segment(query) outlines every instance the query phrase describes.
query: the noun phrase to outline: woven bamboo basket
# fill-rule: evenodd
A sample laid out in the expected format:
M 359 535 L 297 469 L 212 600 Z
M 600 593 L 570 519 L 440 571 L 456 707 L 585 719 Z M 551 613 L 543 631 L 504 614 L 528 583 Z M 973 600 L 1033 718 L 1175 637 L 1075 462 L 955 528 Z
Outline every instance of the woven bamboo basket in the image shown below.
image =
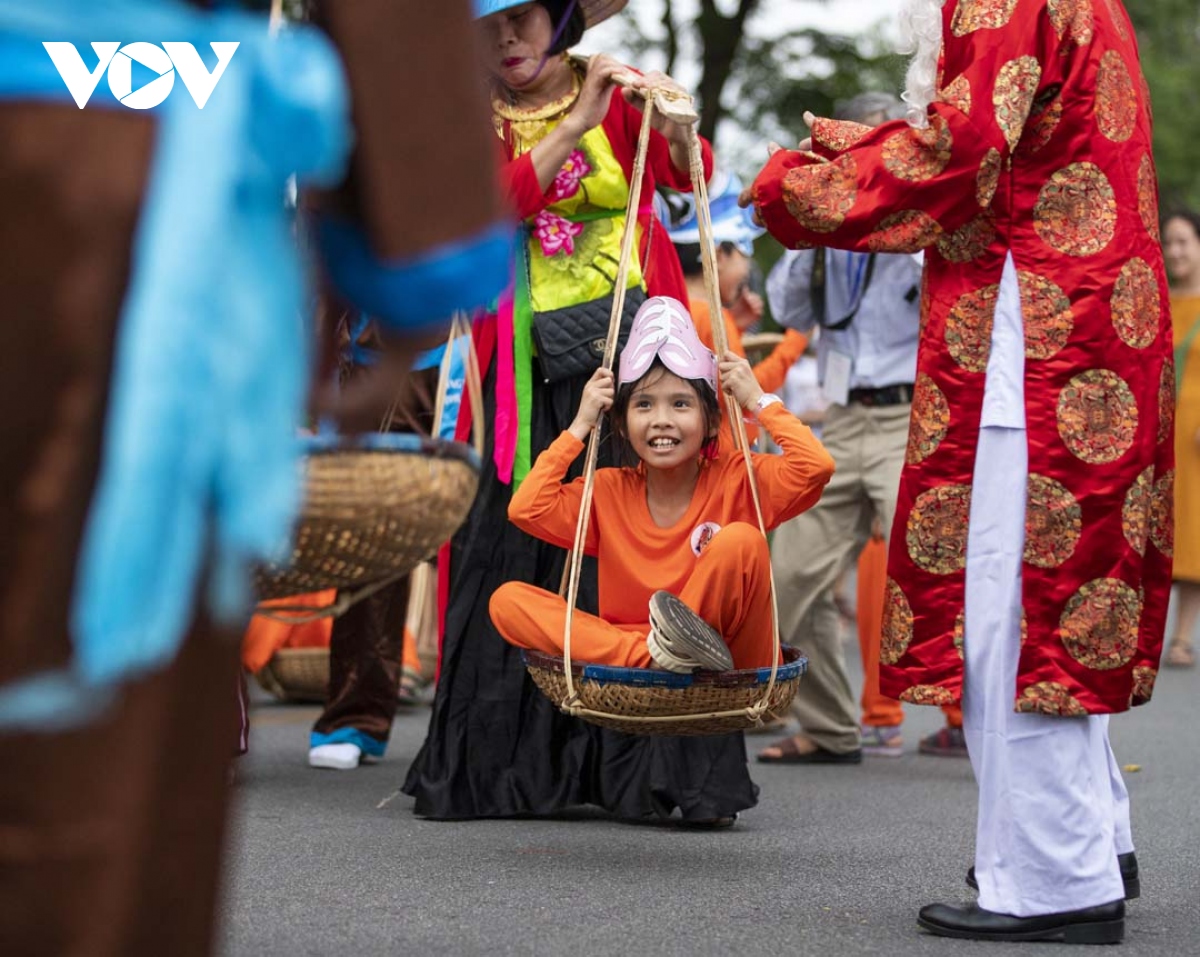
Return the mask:
M 756 725 L 746 714 L 711 718 L 713 712 L 750 708 L 760 701 L 771 672 L 770 667 L 719 673 L 706 672 L 684 675 L 661 671 L 571 663 L 580 707 L 609 714 L 605 717 L 582 715 L 583 720 L 614 730 L 641 735 L 704 735 L 746 730 Z M 782 647 L 784 663 L 779 667 L 764 720 L 785 714 L 807 669 L 807 660 L 795 648 Z M 561 705 L 568 696 L 562 658 L 528 650 L 523 652 L 527 670 L 539 689 L 551 700 Z M 626 717 L 657 717 L 688 716 L 687 720 L 647 723 L 622 720 Z
M 255 578 L 260 601 L 331 589 L 354 589 L 402 576 L 427 559 L 457 530 L 471 507 L 478 484 L 478 457 L 468 445 L 406 434 L 379 434 L 357 438 L 352 446 L 338 445 L 337 440 L 320 436 L 310 444 L 305 460 L 305 497 L 288 560 L 261 567 Z
M 271 659 L 255 676 L 261 687 L 278 699 L 290 702 L 308 702 L 323 703 L 326 699 L 330 672 L 328 648 L 284 648 L 277 650 Z

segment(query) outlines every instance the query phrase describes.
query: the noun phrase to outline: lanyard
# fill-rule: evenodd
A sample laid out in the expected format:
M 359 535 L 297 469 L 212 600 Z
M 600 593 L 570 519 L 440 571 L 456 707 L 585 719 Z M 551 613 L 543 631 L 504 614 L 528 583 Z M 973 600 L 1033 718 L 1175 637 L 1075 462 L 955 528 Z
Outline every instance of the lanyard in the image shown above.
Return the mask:
M 858 254 L 862 257 L 857 265 L 859 274 L 853 281 L 854 289 L 850 285 L 850 267 L 852 263 L 848 262 L 847 287 L 851 294 L 849 313 L 834 322 L 827 315 L 826 284 L 826 257 L 829 253 L 825 250 L 818 249 L 814 258 L 813 271 L 810 284 L 810 293 L 817 322 L 825 329 L 832 331 L 839 331 L 848 327 L 858 312 L 864 295 L 873 278 L 876 262 L 876 253 Z
M 856 307 L 860 293 L 863 289 L 863 281 L 870 258 L 869 254 L 861 254 L 851 251 L 847 251 L 847 287 L 848 297 L 847 302 L 848 308 L 857 311 Z

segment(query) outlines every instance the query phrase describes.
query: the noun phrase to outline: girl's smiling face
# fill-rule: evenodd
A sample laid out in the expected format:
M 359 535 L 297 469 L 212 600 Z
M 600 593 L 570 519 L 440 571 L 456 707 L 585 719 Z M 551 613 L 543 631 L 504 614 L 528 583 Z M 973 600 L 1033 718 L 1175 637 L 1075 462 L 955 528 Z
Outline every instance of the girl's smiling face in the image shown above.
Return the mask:
M 1163 249 L 1165 264 L 1172 283 L 1180 285 L 1193 285 L 1200 279 L 1200 237 L 1192 223 L 1187 219 L 1180 217 L 1172 217 L 1165 223 L 1163 231 Z
M 652 368 L 634 387 L 629 399 L 625 420 L 625 431 L 629 442 L 639 459 L 650 468 L 668 470 L 697 463 L 704 445 L 715 432 L 710 432 L 703 404 L 693 384 L 658 365 Z
M 480 22 L 484 38 L 485 66 L 504 86 L 514 90 L 521 89 L 538 78 L 543 58 L 554 38 L 554 25 L 547 9 L 538 3 L 530 2 L 484 17 Z

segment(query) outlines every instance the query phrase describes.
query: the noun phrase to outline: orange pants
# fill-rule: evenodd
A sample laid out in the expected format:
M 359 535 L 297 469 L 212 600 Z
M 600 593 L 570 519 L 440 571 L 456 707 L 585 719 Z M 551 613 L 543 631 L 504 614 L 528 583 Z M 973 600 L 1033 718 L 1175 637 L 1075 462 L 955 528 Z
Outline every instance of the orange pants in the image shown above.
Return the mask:
M 861 701 L 863 726 L 894 727 L 903 724 L 903 710 L 900 702 L 881 695 L 879 681 L 879 662 L 884 602 L 886 587 L 887 548 L 885 540 L 872 538 L 861 552 L 858 564 L 857 599 L 857 622 L 861 656 L 864 673 L 864 684 Z M 962 712 L 960 706 L 948 705 L 942 708 L 950 727 L 962 727 Z
M 723 635 L 738 669 L 762 667 L 771 664 L 772 638 L 769 550 L 760 530 L 746 523 L 731 523 L 714 536 L 697 559 L 694 571 L 678 597 Z M 523 582 L 507 582 L 493 593 L 489 606 L 490 616 L 500 634 L 513 645 L 561 656 L 567 607 L 563 597 Z M 572 658 L 581 662 L 639 668 L 653 666 L 645 641 L 650 623 L 615 624 L 577 609 L 572 624 Z

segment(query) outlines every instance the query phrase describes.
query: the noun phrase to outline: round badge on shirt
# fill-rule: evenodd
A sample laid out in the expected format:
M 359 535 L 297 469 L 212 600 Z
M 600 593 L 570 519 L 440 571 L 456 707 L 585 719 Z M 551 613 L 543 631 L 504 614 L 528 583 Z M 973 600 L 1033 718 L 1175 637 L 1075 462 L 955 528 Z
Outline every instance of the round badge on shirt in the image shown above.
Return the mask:
M 703 550 L 711 541 L 716 534 L 721 530 L 721 526 L 712 522 L 705 522 L 696 527 L 691 534 L 690 541 L 691 547 L 695 555 L 699 556 Z

